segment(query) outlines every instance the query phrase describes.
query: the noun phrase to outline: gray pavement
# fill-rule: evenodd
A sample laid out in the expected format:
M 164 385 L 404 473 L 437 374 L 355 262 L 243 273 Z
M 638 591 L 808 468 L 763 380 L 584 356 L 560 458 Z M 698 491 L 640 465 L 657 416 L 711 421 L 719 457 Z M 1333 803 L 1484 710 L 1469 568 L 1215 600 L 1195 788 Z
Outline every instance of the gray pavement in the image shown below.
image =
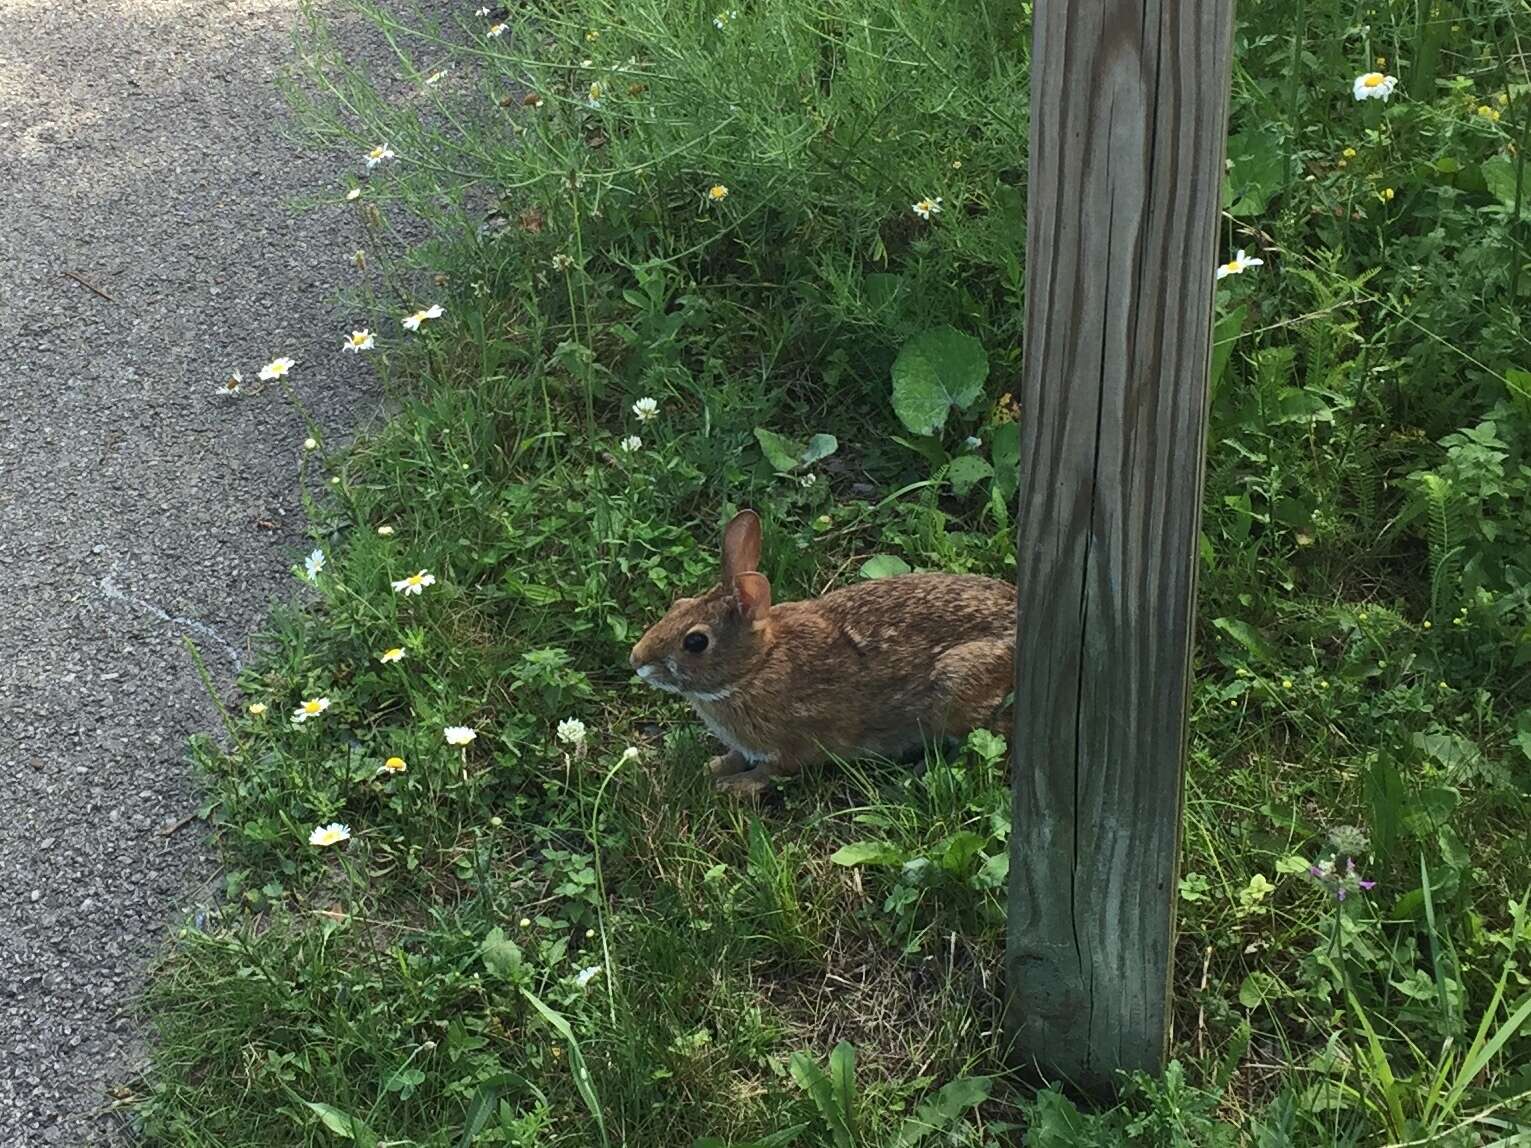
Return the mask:
M 193 638 L 226 694 L 249 637 L 275 600 L 292 593 L 289 564 L 304 543 L 296 473 L 305 425 L 278 392 L 231 402 L 213 388 L 235 366 L 249 379 L 276 354 L 300 361 L 292 376 L 303 400 L 333 437 L 369 417 L 379 402 L 368 366 L 339 348 L 352 316 L 335 313 L 334 289 L 348 278 L 359 231 L 342 203 L 297 218 L 286 205 L 296 195 L 337 191 L 356 157 L 310 154 L 284 137 L 284 106 L 272 82 L 288 56 L 297 0 L 111 0 L 85 5 L 46 0 L 0 0 L 0 554 L 0 1145 L 12 1148 L 115 1140 L 110 1096 L 141 1066 L 144 1044 L 132 1008 L 147 967 L 185 907 L 212 899 L 218 875 L 196 810 L 200 799 L 183 751 L 189 734 L 215 728 L 215 714 L 181 641 Z

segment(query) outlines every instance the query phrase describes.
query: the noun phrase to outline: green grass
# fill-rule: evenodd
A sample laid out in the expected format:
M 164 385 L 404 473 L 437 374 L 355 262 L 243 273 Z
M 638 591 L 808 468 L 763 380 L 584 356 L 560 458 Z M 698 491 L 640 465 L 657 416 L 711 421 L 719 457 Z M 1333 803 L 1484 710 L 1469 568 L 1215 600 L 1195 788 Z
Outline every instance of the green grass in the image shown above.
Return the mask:
M 159 1038 L 135 1113 L 148 1144 L 875 1145 L 1095 1145 L 1507 1144 L 1531 1133 L 1527 795 L 1531 779 L 1531 396 L 1523 145 L 1531 106 L 1524 11 L 1506 0 L 1439 5 L 1244 4 L 1238 16 L 1224 257 L 1242 246 L 1267 263 L 1220 283 L 1170 1071 L 1127 1081 L 1117 1108 L 1084 1114 L 1056 1090 L 1031 1091 L 1007 1069 L 999 1000 L 1009 809 L 1004 733 L 980 733 L 918 770 L 863 761 L 807 773 L 757 808 L 719 799 L 703 775 L 709 742 L 691 715 L 631 680 L 626 650 L 674 597 L 712 584 L 720 523 L 741 504 L 761 510 L 776 594 L 795 598 L 902 565 L 1011 577 L 1024 222 L 1027 7 L 1013 3 L 776 2 L 715 11 L 675 0 L 522 6 L 503 37 L 473 16 L 443 27 L 363 10 L 395 39 L 401 79 L 354 72 L 315 20 L 305 27 L 291 97 L 309 131 L 358 155 L 386 140 L 399 158 L 364 176 L 337 172 L 335 201 L 354 185 L 369 269 L 344 288 L 397 399 L 390 423 L 344 453 L 316 452 L 307 464 L 318 604 L 277 615 L 240 711 L 195 747 L 229 874 L 223 912 L 176 938 L 146 1001 Z M 972 389 L 932 426 L 911 416 L 902 354 L 949 353 Z M 1392 102 L 1354 102 L 1349 82 L 1382 56 L 1401 84 Z M 316 849 L 308 833 L 331 820 L 350 824 L 350 842 Z M 408 336 L 397 318 L 435 302 L 446 314 Z M 417 597 L 389 585 L 423 568 L 437 580 Z M 316 695 L 332 706 L 300 727 L 287 714 Z M 909 205 L 939 194 L 944 211 L 923 221 Z M 478 731 L 466 748 L 444 742 L 451 724 Z

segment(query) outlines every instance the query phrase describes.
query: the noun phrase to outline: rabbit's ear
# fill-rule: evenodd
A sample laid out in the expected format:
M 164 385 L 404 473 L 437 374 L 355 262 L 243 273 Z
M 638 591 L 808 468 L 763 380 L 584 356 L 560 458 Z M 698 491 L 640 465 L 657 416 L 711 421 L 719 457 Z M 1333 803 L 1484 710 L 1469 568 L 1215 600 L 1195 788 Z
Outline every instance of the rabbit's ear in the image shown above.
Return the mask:
M 765 619 L 771 608 L 771 587 L 767 578 L 757 572 L 746 572 L 736 576 L 733 581 L 733 591 L 741 617 L 752 623 Z
M 729 523 L 724 531 L 722 581 L 725 586 L 732 584 L 739 575 L 757 571 L 761 550 L 761 528 L 758 516 L 751 510 L 741 510 Z

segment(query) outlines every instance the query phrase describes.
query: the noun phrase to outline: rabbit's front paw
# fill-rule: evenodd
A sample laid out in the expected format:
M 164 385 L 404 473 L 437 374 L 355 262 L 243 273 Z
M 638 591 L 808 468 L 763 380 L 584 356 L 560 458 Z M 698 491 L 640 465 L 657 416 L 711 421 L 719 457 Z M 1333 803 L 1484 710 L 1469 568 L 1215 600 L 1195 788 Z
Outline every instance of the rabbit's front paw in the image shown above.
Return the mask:
M 707 768 L 710 775 L 715 778 L 723 778 L 747 771 L 750 767 L 749 761 L 740 753 L 731 750 L 727 753 L 713 757 L 708 763 Z
M 757 799 L 764 795 L 770 788 L 771 773 L 764 765 L 752 768 L 715 778 L 714 786 L 718 791 L 737 798 Z

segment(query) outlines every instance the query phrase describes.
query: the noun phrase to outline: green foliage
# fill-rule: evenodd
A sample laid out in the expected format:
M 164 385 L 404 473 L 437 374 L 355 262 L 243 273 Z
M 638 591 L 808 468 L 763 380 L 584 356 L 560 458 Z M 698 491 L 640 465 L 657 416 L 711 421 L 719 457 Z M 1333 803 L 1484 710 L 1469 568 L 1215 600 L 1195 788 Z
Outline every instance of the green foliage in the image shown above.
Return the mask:
M 718 525 L 741 504 L 765 518 L 764 569 L 781 599 L 924 568 L 1010 576 L 1020 469 L 1028 4 L 785 0 L 717 11 L 666 0 L 518 5 L 500 35 L 464 13 L 442 23 L 359 6 L 397 49 L 396 78 L 359 74 L 312 19 L 290 95 L 317 143 L 398 154 L 350 185 L 370 271 L 344 297 L 377 331 L 392 418 L 343 454 L 307 453 L 301 478 L 325 568 L 273 622 L 242 690 L 266 712 L 228 715 L 226 737 L 195 744 L 227 866 L 225 910 L 182 934 L 149 995 L 161 1042 L 136 1115 L 146 1144 L 843 1145 L 1128 1145 L 1484 1144 L 1531 1135 L 1526 809 L 1531 771 L 1531 356 L 1526 335 L 1525 14 L 1506 0 L 1406 6 L 1246 3 L 1238 11 L 1224 242 L 1266 261 L 1217 282 L 1171 1069 L 1130 1079 L 1117 1107 L 1087 1111 L 1053 1088 L 1030 1094 L 1006 1069 L 1000 977 L 1010 825 L 1009 756 L 1002 733 L 980 731 L 915 765 L 850 762 L 799 779 L 753 813 L 716 798 L 703 775 L 704 735 L 684 709 L 629 680 L 627 649 L 672 600 L 716 582 Z M 1376 65 L 1400 77 L 1393 100 L 1355 102 L 1349 78 Z M 345 846 L 310 847 L 309 831 L 334 819 L 353 826 Z M 445 314 L 397 338 L 396 316 L 436 302 Z M 407 597 L 390 584 L 425 568 L 436 584 Z M 317 695 L 331 708 L 297 726 L 287 714 Z M 444 742 L 453 724 L 477 731 L 467 747 Z

